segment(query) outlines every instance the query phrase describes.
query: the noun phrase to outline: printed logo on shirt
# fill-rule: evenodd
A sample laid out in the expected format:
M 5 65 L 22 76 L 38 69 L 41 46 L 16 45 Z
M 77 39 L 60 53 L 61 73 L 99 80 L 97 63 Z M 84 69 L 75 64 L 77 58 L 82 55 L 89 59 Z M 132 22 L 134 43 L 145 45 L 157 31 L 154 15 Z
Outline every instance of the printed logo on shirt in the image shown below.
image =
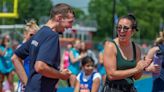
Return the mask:
M 89 87 L 88 89 L 88 84 L 80 84 L 80 92 L 90 92 Z
M 38 46 L 38 42 L 36 40 L 32 40 L 31 44 L 37 47 Z

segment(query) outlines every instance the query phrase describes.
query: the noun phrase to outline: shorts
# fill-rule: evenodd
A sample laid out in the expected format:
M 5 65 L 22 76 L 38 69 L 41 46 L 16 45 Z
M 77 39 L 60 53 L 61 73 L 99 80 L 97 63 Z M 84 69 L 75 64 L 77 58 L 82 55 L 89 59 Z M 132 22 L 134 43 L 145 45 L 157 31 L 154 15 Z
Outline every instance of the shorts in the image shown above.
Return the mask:
M 120 84 L 122 85 L 118 84 L 107 83 L 109 84 L 105 83 L 105 86 L 104 84 L 103 88 L 101 92 L 137 92 L 137 91 L 133 84 L 125 85 Z

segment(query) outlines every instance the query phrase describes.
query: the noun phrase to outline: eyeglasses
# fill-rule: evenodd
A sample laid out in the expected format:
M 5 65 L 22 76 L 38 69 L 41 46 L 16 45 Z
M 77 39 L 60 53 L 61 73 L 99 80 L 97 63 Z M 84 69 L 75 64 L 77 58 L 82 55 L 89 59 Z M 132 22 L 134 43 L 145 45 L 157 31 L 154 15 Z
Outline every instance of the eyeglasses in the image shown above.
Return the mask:
M 123 26 L 119 25 L 121 26 L 116 26 L 117 31 L 121 32 L 119 31 L 123 30 L 123 32 L 126 32 L 131 28 L 127 26 Z

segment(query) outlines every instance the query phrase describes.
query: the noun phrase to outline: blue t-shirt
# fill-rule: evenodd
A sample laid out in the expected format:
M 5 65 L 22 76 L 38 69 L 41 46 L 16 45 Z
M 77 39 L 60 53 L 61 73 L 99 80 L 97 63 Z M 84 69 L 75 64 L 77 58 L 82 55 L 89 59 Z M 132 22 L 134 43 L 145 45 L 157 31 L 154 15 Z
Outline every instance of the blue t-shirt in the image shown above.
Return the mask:
M 83 81 L 83 78 L 84 72 L 81 72 L 80 75 L 80 88 L 81 92 L 83 90 L 89 90 L 91 92 L 92 88 L 93 80 L 94 74 L 97 72 L 93 72 L 88 80 L 89 81 L 84 82 L 86 81 Z
M 20 47 L 15 51 L 15 54 L 21 58 L 24 59 L 28 56 L 30 57 L 30 74 L 26 87 L 25 92 L 54 92 L 55 86 L 55 85 L 58 81 L 58 79 L 54 79 L 48 78 L 40 74 L 35 71 L 34 66 L 37 61 L 42 61 L 49 65 L 57 70 L 59 70 L 60 62 L 60 52 L 59 37 L 58 33 L 53 31 L 49 27 L 45 26 L 44 26 L 29 40 Z
M 68 68 L 72 73 L 73 75 L 77 75 L 80 71 L 80 61 L 78 61 L 74 63 L 73 64 L 70 58 L 69 57 L 70 63 L 70 64 Z M 76 59 L 80 54 L 79 53 L 79 51 L 74 48 L 71 49 L 71 50 L 73 54 L 73 55 Z
M 29 77 L 30 73 L 30 57 L 28 56 L 22 61 L 24 61 L 23 64 L 25 71 L 28 77 Z M 17 47 L 19 48 L 23 43 L 22 43 Z
M 159 77 L 163 80 L 164 80 L 164 44 L 160 44 L 162 45 L 159 45 L 159 48 L 163 56 L 163 58 L 161 64 L 161 68 Z
M 24 63 L 23 63 L 25 71 L 28 77 L 29 77 L 30 73 L 30 57 L 28 56 L 24 59 Z
M 7 74 L 13 71 L 14 69 L 13 63 L 11 61 L 11 57 L 13 54 L 13 50 L 10 48 L 9 47 L 6 51 L 6 52 L 4 56 L 0 56 L 0 73 L 5 74 Z M 5 47 L 4 46 L 0 46 L 0 50 L 3 51 L 5 50 Z
M 106 71 L 104 65 L 99 63 L 97 69 L 99 73 L 103 76 L 106 75 Z M 100 51 L 100 53 L 104 53 L 104 49 Z
M 29 77 L 30 73 L 30 57 L 28 55 L 24 60 L 23 64 L 27 77 Z M 18 90 L 18 92 L 22 92 L 22 89 L 24 89 L 24 87 L 21 81 L 19 79 L 18 84 L 17 92 Z M 19 45 L 18 48 L 23 44 L 23 43 Z

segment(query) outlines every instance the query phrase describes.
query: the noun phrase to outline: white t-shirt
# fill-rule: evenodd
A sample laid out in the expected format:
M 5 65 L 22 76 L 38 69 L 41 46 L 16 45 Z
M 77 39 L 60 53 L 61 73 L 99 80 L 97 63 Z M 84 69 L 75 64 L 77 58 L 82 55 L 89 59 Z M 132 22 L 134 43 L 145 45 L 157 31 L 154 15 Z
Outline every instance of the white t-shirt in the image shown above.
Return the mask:
M 101 75 L 97 72 L 96 72 L 93 77 L 93 81 L 97 78 L 99 78 L 101 81 Z M 82 71 L 84 73 L 83 78 L 84 83 L 85 82 L 88 81 L 91 76 L 92 75 L 86 76 L 84 72 Z M 80 81 L 80 77 L 81 71 L 76 78 L 79 82 Z

